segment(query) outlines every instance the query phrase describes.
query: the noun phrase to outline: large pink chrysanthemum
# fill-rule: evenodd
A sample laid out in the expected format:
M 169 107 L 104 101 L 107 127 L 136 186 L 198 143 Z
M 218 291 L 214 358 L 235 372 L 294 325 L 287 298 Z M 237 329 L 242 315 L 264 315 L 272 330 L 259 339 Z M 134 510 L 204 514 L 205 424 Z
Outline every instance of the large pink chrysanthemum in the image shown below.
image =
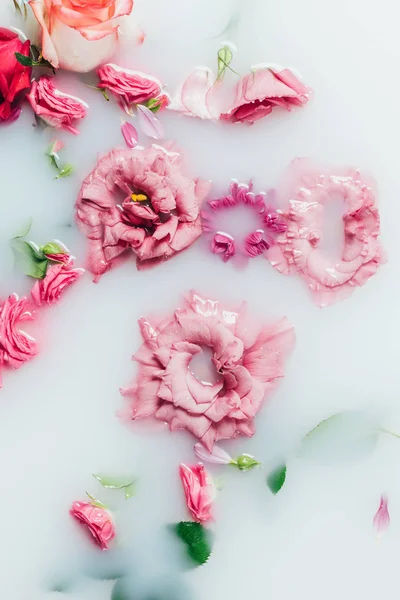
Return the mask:
M 287 275 L 297 273 L 306 281 L 318 306 L 326 306 L 351 295 L 355 288 L 366 283 L 384 260 L 383 253 L 379 239 L 380 231 L 380 221 L 373 182 L 361 177 L 360 172 L 353 169 L 339 170 L 332 172 L 318 170 L 305 159 L 296 159 L 292 164 L 285 180 L 286 189 L 282 195 L 289 199 L 289 209 L 283 214 L 288 228 L 277 237 L 275 245 L 268 250 L 266 254 L 272 265 L 280 272 Z M 320 251 L 320 247 L 325 202 L 341 197 L 345 202 L 346 210 L 343 216 L 343 223 L 345 240 L 341 258 L 335 261 Z
M 183 428 L 188 430 L 200 440 L 207 449 L 211 450 L 215 441 L 229 439 L 241 434 L 251 436 L 254 432 L 253 420 L 267 394 L 284 374 L 284 361 L 294 342 L 294 331 L 285 318 L 266 325 L 257 331 L 245 314 L 244 306 L 237 312 L 226 310 L 216 301 L 204 299 L 192 292 L 186 300 L 183 308 L 176 311 L 172 316 L 153 324 L 142 318 L 139 323 L 144 342 L 134 358 L 140 364 L 136 383 L 121 392 L 132 398 L 132 419 L 153 416 L 169 423 L 171 430 Z M 190 362 L 195 355 L 202 352 L 202 348 L 210 348 L 212 352 L 212 361 L 220 378 L 215 384 L 201 382 L 190 370 Z
M 191 245 L 201 235 L 200 204 L 209 191 L 210 183 L 183 175 L 181 168 L 181 154 L 153 144 L 150 148 L 116 149 L 101 158 L 93 171 L 83 182 L 77 203 L 77 220 L 89 240 L 89 269 L 98 277 L 113 265 L 115 261 L 125 250 L 130 249 L 136 254 L 138 267 L 151 266 L 167 259 Z

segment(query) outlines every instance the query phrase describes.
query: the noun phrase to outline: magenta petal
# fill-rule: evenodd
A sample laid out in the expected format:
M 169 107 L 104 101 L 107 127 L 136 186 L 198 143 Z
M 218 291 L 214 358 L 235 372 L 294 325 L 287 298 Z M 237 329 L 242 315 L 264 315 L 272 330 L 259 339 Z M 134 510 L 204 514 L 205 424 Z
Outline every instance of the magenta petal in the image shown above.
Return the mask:
M 214 254 L 223 254 L 223 259 L 226 263 L 236 252 L 234 239 L 227 234 L 217 232 L 214 236 L 211 243 L 211 249 Z
M 373 525 L 376 532 L 378 536 L 381 536 L 388 528 L 390 524 L 390 516 L 388 510 L 388 500 L 386 496 L 382 495 L 380 500 L 380 504 L 378 509 L 374 517 L 373 521 Z
M 138 133 L 135 127 L 130 123 L 124 121 L 121 125 L 121 131 L 125 141 L 128 148 L 133 148 L 137 145 L 138 141 Z
M 164 128 L 159 120 L 150 109 L 143 105 L 139 104 L 137 107 L 137 114 L 140 126 L 144 134 L 148 136 L 158 140 L 163 138 L 164 134 Z
M 250 257 L 254 257 L 259 255 L 268 250 L 269 246 L 268 242 L 264 238 L 264 233 L 262 230 L 258 230 L 249 234 L 245 239 L 244 244 L 244 250 L 246 255 Z

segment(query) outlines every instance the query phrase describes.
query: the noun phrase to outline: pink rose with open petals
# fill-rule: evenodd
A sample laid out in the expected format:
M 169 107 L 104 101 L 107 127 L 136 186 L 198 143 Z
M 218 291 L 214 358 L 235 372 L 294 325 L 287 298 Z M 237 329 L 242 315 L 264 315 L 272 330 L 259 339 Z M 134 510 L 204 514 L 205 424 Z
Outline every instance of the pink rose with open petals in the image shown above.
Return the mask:
M 200 204 L 209 191 L 210 183 L 190 178 L 182 173 L 180 154 L 153 144 L 150 148 L 116 149 L 101 158 L 93 171 L 83 182 L 76 205 L 77 222 L 89 240 L 89 268 L 97 278 L 114 264 L 117 259 L 128 249 L 136 255 L 137 267 L 152 266 L 173 256 L 188 247 L 201 235 Z
M 211 507 L 213 499 L 213 487 L 209 480 L 205 467 L 201 464 L 190 466 L 182 464 L 179 467 L 179 473 L 184 490 L 187 506 L 194 520 L 203 523 L 212 519 L 211 511 Z
M 259 328 L 245 315 L 245 306 L 236 311 L 227 310 L 214 300 L 204 299 L 192 291 L 185 302 L 184 307 L 174 312 L 171 316 L 152 323 L 143 318 L 138 321 L 144 342 L 134 357 L 139 365 L 137 378 L 133 385 L 120 392 L 132 399 L 132 419 L 153 416 L 169 424 L 171 430 L 188 429 L 210 452 L 216 441 L 242 435 L 252 436 L 254 432 L 254 418 L 261 407 L 265 396 L 269 394 L 284 374 L 284 361 L 294 342 L 294 330 L 284 318 Z M 192 358 L 202 352 L 203 347 L 212 350 L 212 363 L 219 378 L 215 384 L 199 380 L 190 369 Z
M 98 70 L 99 82 L 98 87 L 108 90 L 116 96 L 122 108 L 129 110 L 132 106 L 139 104 L 146 104 L 149 100 L 154 100 L 156 106 L 164 107 L 169 103 L 166 95 L 162 93 L 162 85 L 159 80 L 151 76 L 138 71 L 123 68 L 115 64 L 110 63 L 103 66 Z
M 271 113 L 274 107 L 280 107 L 290 111 L 295 106 L 303 106 L 308 102 L 311 91 L 288 69 L 276 69 L 268 67 L 263 67 L 255 70 L 241 79 L 237 87 L 236 100 L 227 112 L 221 114 L 220 119 L 235 122 L 246 122 L 251 124 Z
M 48 125 L 55 128 L 67 130 L 74 134 L 78 134 L 79 130 L 73 125 L 79 120 L 85 117 L 88 106 L 83 100 L 61 92 L 54 86 L 54 77 L 42 76 L 39 80 L 32 83 L 31 91 L 27 98 L 36 115 L 38 116 Z
M 36 281 L 31 291 L 32 300 L 39 306 L 46 304 L 50 305 L 59 300 L 62 293 L 84 273 L 84 269 L 77 268 L 73 268 L 73 263 L 72 261 L 66 264 L 62 263 L 55 264 L 49 267 L 44 278 Z
M 92 70 L 109 58 L 116 49 L 121 18 L 131 14 L 133 7 L 133 0 L 31 0 L 29 3 L 41 28 L 42 40 L 41 44 L 43 56 L 56 68 L 62 68 L 73 71 L 84 72 Z
M 1 370 L 2 366 L 7 365 L 15 369 L 17 369 L 37 354 L 37 345 L 35 340 L 26 333 L 19 329 L 20 322 L 33 319 L 33 314 L 28 309 L 28 302 L 26 298 L 19 298 L 15 293 L 0 304 L 0 387 L 2 387 Z
M 108 549 L 109 543 L 115 536 L 115 530 L 111 515 L 106 509 L 95 505 L 91 503 L 75 501 L 70 510 L 70 514 L 75 518 L 85 524 L 92 535 L 96 543 L 104 550 Z

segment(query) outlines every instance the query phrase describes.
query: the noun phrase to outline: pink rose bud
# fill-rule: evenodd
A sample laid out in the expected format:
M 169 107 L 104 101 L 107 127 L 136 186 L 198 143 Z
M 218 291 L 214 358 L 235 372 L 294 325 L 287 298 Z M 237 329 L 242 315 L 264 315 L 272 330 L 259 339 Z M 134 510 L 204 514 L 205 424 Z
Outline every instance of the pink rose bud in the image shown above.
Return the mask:
M 34 81 L 30 92 L 27 97 L 36 115 L 48 125 L 55 128 L 67 130 L 74 134 L 78 134 L 79 130 L 74 126 L 77 121 L 83 119 L 86 114 L 88 106 L 83 100 L 67 94 L 60 92 L 55 86 L 53 77 L 43 76 L 38 81 Z
M 221 448 L 216 445 L 214 445 L 213 449 L 210 453 L 201 443 L 195 443 L 194 450 L 198 458 L 203 461 L 215 464 L 234 464 L 232 457 L 225 451 Z
M 84 272 L 84 269 L 77 268 L 73 268 L 73 263 L 72 261 L 66 264 L 60 262 L 60 263 L 50 266 L 47 270 L 45 277 L 37 280 L 32 288 L 31 293 L 32 300 L 39 306 L 46 304 L 50 305 L 59 300 L 60 297 L 64 290 L 77 280 Z
M 111 515 L 105 508 L 97 506 L 92 503 L 75 501 L 70 510 L 70 514 L 75 518 L 87 526 L 95 541 L 101 547 L 102 551 L 108 549 L 109 543 L 115 536 L 115 530 Z
M 379 507 L 374 517 L 373 521 L 373 525 L 376 532 L 379 537 L 387 530 L 390 524 L 390 516 L 388 510 L 388 501 L 387 497 L 382 495 L 380 501 Z
M 187 506 L 194 520 L 200 522 L 205 522 L 213 518 L 210 513 L 213 497 L 213 488 L 204 466 L 200 464 L 191 466 L 181 464 L 179 468 L 179 472 L 183 486 L 186 499 Z
M 138 133 L 135 127 L 130 123 L 123 121 L 121 127 L 121 131 L 125 141 L 128 148 L 133 148 L 137 145 L 138 141 Z

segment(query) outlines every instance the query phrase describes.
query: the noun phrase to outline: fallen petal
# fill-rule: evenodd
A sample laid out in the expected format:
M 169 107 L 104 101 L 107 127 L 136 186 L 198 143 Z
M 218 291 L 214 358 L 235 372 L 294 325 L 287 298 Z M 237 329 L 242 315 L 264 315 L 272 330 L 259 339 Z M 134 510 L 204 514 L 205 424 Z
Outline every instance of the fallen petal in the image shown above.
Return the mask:
M 142 130 L 144 134 L 148 136 L 158 140 L 163 138 L 164 134 L 164 128 L 159 120 L 150 109 L 143 105 L 139 104 L 137 107 L 137 114 L 140 125 Z
M 125 141 L 128 148 L 133 148 L 137 145 L 138 141 L 138 133 L 135 127 L 130 123 L 124 121 L 121 125 L 121 131 Z

